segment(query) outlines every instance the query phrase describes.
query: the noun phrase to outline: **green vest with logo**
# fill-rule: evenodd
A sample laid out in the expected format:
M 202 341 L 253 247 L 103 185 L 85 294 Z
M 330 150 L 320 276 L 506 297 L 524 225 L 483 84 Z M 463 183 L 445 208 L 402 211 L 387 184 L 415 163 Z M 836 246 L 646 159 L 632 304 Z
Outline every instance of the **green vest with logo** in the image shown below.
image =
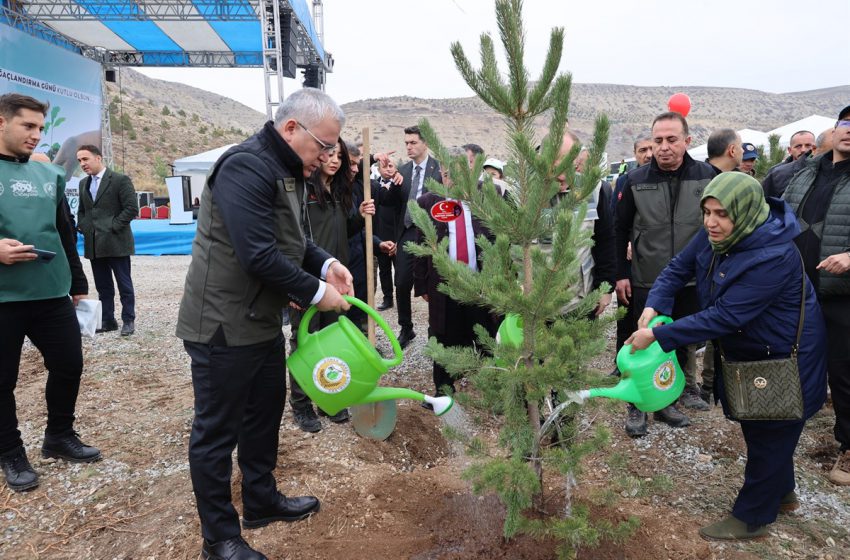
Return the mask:
M 831 255 L 846 252 L 850 247 L 850 175 L 845 175 L 839 179 L 834 189 L 824 221 L 816 224 L 809 224 L 800 218 L 802 205 L 808 193 L 814 184 L 819 170 L 821 160 L 824 156 L 808 158 L 802 169 L 794 176 L 783 194 L 783 198 L 797 215 L 802 231 L 812 229 L 821 241 L 820 260 L 825 259 Z M 850 295 L 850 278 L 846 274 L 836 275 L 824 270 L 819 270 L 819 295 L 823 297 L 844 297 Z
M 71 272 L 56 225 L 57 210 L 64 194 L 65 185 L 64 170 L 52 164 L 37 162 L 20 163 L 0 160 L 0 239 L 11 238 L 36 248 L 57 253 L 56 258 L 46 262 L 41 260 L 22 262 L 11 265 L 0 264 L 0 303 L 39 300 L 68 296 L 71 285 Z

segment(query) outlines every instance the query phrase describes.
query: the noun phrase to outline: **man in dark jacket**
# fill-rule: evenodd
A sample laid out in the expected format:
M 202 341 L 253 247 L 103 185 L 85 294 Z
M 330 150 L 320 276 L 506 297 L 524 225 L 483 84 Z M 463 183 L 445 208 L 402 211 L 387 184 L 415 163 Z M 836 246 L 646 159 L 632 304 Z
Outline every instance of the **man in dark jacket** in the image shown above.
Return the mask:
M 635 140 L 633 146 L 636 167 L 617 177 L 611 199 L 611 209 L 612 221 L 616 214 L 616 204 L 618 199 L 622 198 L 622 193 L 627 181 L 627 174 L 651 162 L 653 143 L 649 132 L 638 136 Z M 625 340 L 637 329 L 637 317 L 631 304 L 625 302 L 618 298 L 617 306 L 626 310 L 625 315 L 617 321 L 615 356 L 616 362 L 616 354 L 624 344 Z M 616 365 L 609 375 L 617 376 L 621 373 Z M 628 264 L 626 274 L 631 275 Z M 616 271 L 616 258 L 615 260 L 615 273 Z
M 441 183 L 440 165 L 437 160 L 429 156 L 428 146 L 421 134 L 418 126 L 405 128 L 405 144 L 409 161 L 400 167 L 399 171 L 403 179 L 402 185 L 394 185 L 389 189 L 390 199 L 398 210 L 398 218 L 395 238 L 397 249 L 395 260 L 395 278 L 396 300 L 400 330 L 398 338 L 401 347 L 405 348 L 416 336 L 412 320 L 411 293 L 413 286 L 413 265 L 415 257 L 406 250 L 405 245 L 408 241 L 416 241 L 418 237 L 418 230 L 413 223 L 407 209 L 408 201 L 415 200 L 427 191 L 426 183 L 429 178 Z
M 224 154 L 210 174 L 202 196 L 197 230 L 176 329 L 191 359 L 195 414 L 189 445 L 190 471 L 204 538 L 202 553 L 205 559 L 259 560 L 267 558 L 249 547 L 241 537 L 238 515 L 231 501 L 231 453 L 238 443 L 238 461 L 242 476 L 243 527 L 258 528 L 275 521 L 296 521 L 320 510 L 317 497 L 288 498 L 278 491 L 274 475 L 278 451 L 278 439 L 286 393 L 285 356 L 281 311 L 291 301 L 304 308 L 314 303 L 320 311 L 349 309 L 341 294 L 353 294 L 351 275 L 343 265 L 305 238 L 302 229 L 304 181 L 335 150 L 345 116 L 334 101 L 320 90 L 305 88 L 290 95 L 279 107 L 274 122 L 268 122 L 261 131 Z
M 18 377 L 21 353 L 25 337 L 29 338 L 42 354 L 48 372 L 45 393 L 47 420 L 42 451 L 43 458 L 55 457 L 78 463 L 98 461 L 102 457 L 98 449 L 83 444 L 74 430 L 75 409 L 83 367 L 80 331 L 74 308 L 89 290 L 77 251 L 72 229 L 64 211 L 65 173 L 59 166 L 28 160 L 40 139 L 49 105 L 31 97 L 18 94 L 0 95 L 0 464 L 8 487 L 17 492 L 38 486 L 38 475 L 29 463 L 18 426 L 14 393 Z
M 710 135 L 707 142 L 707 162 L 715 168 L 716 173 L 726 172 L 736 170 L 740 165 L 742 161 L 744 152 L 743 145 L 740 135 L 733 129 L 726 128 L 713 131 Z
M 807 159 L 801 169 L 792 179 L 783 196 L 795 212 L 799 220 L 802 232 L 795 240 L 803 258 L 807 273 L 817 292 L 826 324 L 828 353 L 828 377 L 836 419 L 834 434 L 840 446 L 839 457 L 829 475 L 829 480 L 838 485 L 850 486 L 850 344 L 850 244 L 850 146 L 850 105 L 840 112 L 833 133 L 833 151 Z
M 85 257 L 90 260 L 96 286 L 102 306 L 102 327 L 98 332 L 118 330 L 114 307 L 115 287 L 113 283 L 113 274 L 117 283 L 122 307 L 122 336 L 133 335 L 135 316 L 135 299 L 131 273 L 131 256 L 134 252 L 134 239 L 130 224 L 139 212 L 137 196 L 130 178 L 105 167 L 100 149 L 92 145 L 83 145 L 77 152 L 77 158 L 82 169 L 88 176 L 80 182 L 80 204 L 78 210 L 78 226 L 84 237 Z
M 669 112 L 658 115 L 652 123 L 653 155 L 650 164 L 629 172 L 622 194 L 616 205 L 616 235 L 617 283 L 616 288 L 618 300 L 632 303 L 638 317 L 645 306 L 648 293 L 659 273 L 702 227 L 701 193 L 717 172 L 708 164 L 694 160 L 686 153 L 691 141 L 686 120 L 679 113 Z M 699 307 L 693 284 L 680 291 L 674 311 L 674 319 L 694 313 Z M 695 408 L 707 408 L 706 403 L 701 398 L 693 369 L 685 367 L 687 384 L 682 400 L 683 404 Z M 630 405 L 626 428 L 627 433 L 632 436 L 641 436 L 646 434 L 646 415 Z M 690 420 L 672 405 L 654 414 L 656 418 L 676 427 L 688 426 Z M 681 365 L 688 364 L 687 348 L 676 350 Z M 627 248 L 630 241 L 632 246 L 632 261 L 627 260 Z
M 762 184 L 766 197 L 781 197 L 792 178 L 803 166 L 807 157 L 811 156 L 816 147 L 816 141 L 813 132 L 802 130 L 792 134 L 789 142 L 787 158 L 770 169 Z
M 395 261 L 395 249 L 392 254 L 377 253 L 376 258 L 378 264 L 379 278 L 383 299 L 376 309 L 380 311 L 392 308 L 394 304 L 393 265 Z M 375 233 L 380 239 L 395 240 L 397 235 L 398 219 L 398 209 L 387 201 L 382 196 L 377 204 L 375 217 L 376 221 Z M 388 194 L 387 190 L 392 186 L 392 179 L 398 173 L 395 164 L 392 160 L 386 159 L 386 165 L 378 165 L 380 178 L 372 180 L 372 193 L 378 193 L 381 188 L 384 194 Z

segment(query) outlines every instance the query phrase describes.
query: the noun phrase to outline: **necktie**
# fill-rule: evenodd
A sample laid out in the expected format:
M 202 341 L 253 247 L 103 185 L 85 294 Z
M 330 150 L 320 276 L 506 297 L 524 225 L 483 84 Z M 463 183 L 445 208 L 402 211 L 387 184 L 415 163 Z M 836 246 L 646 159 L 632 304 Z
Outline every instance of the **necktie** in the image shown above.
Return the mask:
M 418 165 L 414 165 L 414 172 L 411 186 L 409 194 L 409 200 L 416 200 L 420 194 L 419 191 L 419 182 L 421 175 L 421 167 Z M 408 209 L 405 209 L 404 223 L 407 228 L 411 227 L 413 225 L 411 217 Z
M 411 191 L 416 194 L 411 198 L 416 199 L 421 195 L 420 190 L 421 167 L 417 165 L 414 168 L 413 183 Z
M 96 197 L 98 189 L 98 176 L 95 175 L 91 177 L 90 192 L 92 200 L 94 201 Z
M 464 204 L 463 211 L 459 217 L 455 222 L 456 226 L 455 230 L 456 249 L 457 261 L 463 262 L 467 264 L 469 263 L 469 259 L 467 241 L 466 220 L 467 214 L 467 210 Z

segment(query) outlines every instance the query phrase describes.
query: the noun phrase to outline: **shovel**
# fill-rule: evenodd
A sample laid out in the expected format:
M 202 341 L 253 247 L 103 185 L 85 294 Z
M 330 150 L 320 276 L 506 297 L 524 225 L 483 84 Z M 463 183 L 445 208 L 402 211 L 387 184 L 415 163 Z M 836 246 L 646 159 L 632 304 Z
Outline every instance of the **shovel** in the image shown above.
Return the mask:
M 352 425 L 356 433 L 362 437 L 382 441 L 387 439 L 393 432 L 397 421 L 397 407 L 395 399 L 353 406 L 351 406 L 351 417 Z M 367 291 L 367 302 L 370 307 L 374 307 L 374 292 L 375 288 L 374 267 L 373 227 L 372 216 L 368 214 L 365 219 Z M 370 166 L 363 162 L 363 174 L 364 200 L 369 200 L 371 196 L 371 187 Z M 361 153 L 367 158 L 370 153 L 370 144 L 369 127 L 362 129 L 363 144 Z M 368 338 L 374 347 L 376 341 L 375 322 L 370 315 L 368 321 Z

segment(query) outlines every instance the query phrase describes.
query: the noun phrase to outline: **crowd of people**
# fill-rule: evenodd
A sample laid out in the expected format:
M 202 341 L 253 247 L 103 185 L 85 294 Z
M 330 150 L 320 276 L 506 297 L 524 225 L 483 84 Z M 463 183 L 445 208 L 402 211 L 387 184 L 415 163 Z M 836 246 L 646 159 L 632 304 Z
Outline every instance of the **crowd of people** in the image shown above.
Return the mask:
M 204 559 L 265 559 L 242 538 L 241 529 L 303 519 L 321 508 L 315 496 L 289 497 L 279 491 L 274 474 L 286 394 L 284 316 L 287 311 L 295 331 L 307 306 L 318 306 L 311 328 L 321 328 L 346 313 L 365 330 L 365 317 L 345 301 L 344 294 L 366 299 L 366 243 L 374 244 L 382 296 L 380 311 L 396 310 L 402 349 L 417 336 L 411 297 L 421 297 L 428 303 L 428 335 L 449 346 L 472 346 L 476 324 L 495 332 L 496 324 L 486 310 L 454 301 L 436 288 L 442 280 L 428 259 L 414 257 L 404 244 L 421 239 L 407 207 L 412 200 L 427 212 L 446 200 L 428 189 L 429 180 L 451 187 L 452 177 L 430 152 L 418 126 L 403 129 L 407 162 L 397 166 L 390 154 L 368 154 L 339 136 L 346 120 L 338 105 L 322 91 L 305 88 L 290 95 L 260 131 L 224 154 L 211 171 L 199 201 L 198 225 L 176 326 L 191 365 L 195 413 L 189 443 L 190 474 L 201 523 Z M 819 410 L 831 392 L 839 454 L 828 480 L 850 486 L 850 209 L 850 105 L 839 112 L 835 127 L 818 135 L 802 130 L 791 137 L 788 160 L 773 168 L 761 185 L 751 174 L 757 151 L 732 129 L 715 130 L 708 139 L 708 160 L 696 161 L 687 154 L 691 141 L 687 119 L 675 112 L 661 113 L 634 142 L 635 167 L 622 164 L 614 185 L 601 181 L 592 196 L 597 211 L 586 219 L 595 244 L 586 256 L 584 297 L 608 283 L 591 316 L 601 315 L 614 299 L 627 311 L 617 324 L 617 350 L 628 342 L 637 351 L 657 341 L 665 351 L 675 351 L 687 377 L 680 402 L 654 413 L 654 419 L 679 429 L 690 425 L 688 416 L 720 403 L 730 417 L 720 370 L 724 359 L 747 361 L 797 356 L 805 411 L 800 421 L 740 421 L 748 452 L 743 485 L 729 517 L 700 530 L 709 539 L 761 538 L 780 512 L 796 508 L 793 454 L 806 420 Z M 78 222 L 74 222 L 64 197 L 65 171 L 34 156 L 49 107 L 34 98 L 9 93 L 0 97 L 0 460 L 8 487 L 22 492 L 39 484 L 18 431 L 14 394 L 24 336 L 29 337 L 46 360 L 48 417 L 41 454 L 78 462 L 98 461 L 101 450 L 83 443 L 72 425 L 84 359 L 73 306 L 89 292 L 75 243 L 81 232 L 102 307 L 102 331 L 116 330 L 114 275 L 121 301 L 122 336 L 135 332 L 134 296 L 129 264 L 134 244 L 129 226 L 138 209 L 130 179 L 106 168 L 97 146 L 81 146 L 76 156 L 84 173 Z M 491 234 L 460 199 L 455 220 L 434 220 L 439 239 L 448 239 L 449 256 L 476 271 L 483 265 L 475 237 Z M 510 189 L 504 164 L 473 142 L 454 149 L 473 166 L 479 161 L 503 194 Z M 322 430 L 315 407 L 290 375 L 289 399 L 297 426 L 308 433 Z M 588 154 L 574 130 L 565 131 L 558 159 L 576 152 L 575 173 L 583 173 Z M 231 454 L 237 448 L 242 480 L 242 522 L 231 497 Z M 646 435 L 648 416 L 630 405 L 624 427 L 630 437 Z M 436 362 L 432 372 L 435 395 L 453 392 L 455 380 Z M 647 328 L 657 313 L 674 317 L 674 323 Z M 553 207 L 572 186 L 562 174 Z M 362 181 L 364 167 L 373 169 L 368 200 Z M 368 215 L 375 219 L 374 235 L 367 240 L 363 222 Z M 696 366 L 697 348 L 705 346 L 701 377 Z M 328 420 L 347 422 L 345 409 Z

